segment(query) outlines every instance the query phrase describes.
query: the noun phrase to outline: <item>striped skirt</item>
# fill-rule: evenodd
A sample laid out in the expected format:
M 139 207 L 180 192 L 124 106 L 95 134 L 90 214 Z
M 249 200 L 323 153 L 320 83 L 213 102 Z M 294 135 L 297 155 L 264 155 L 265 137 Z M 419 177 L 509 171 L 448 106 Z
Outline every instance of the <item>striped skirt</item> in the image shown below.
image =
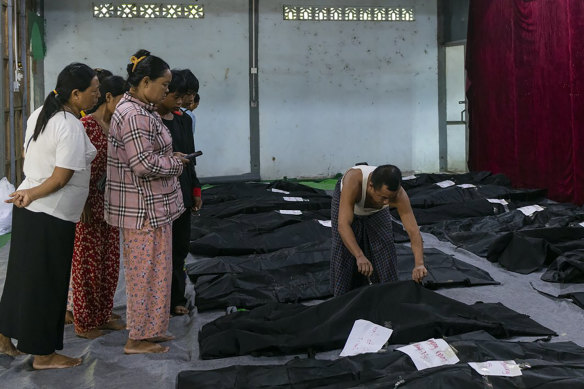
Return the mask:
M 370 279 L 371 283 L 384 283 L 398 280 L 397 271 L 397 258 L 392 229 L 392 218 L 388 207 L 370 216 L 361 216 L 355 215 L 351 226 L 358 244 L 373 266 L 373 273 Z M 331 290 L 336 297 L 360 286 L 367 285 L 369 280 L 358 272 L 355 258 L 345 246 L 338 231 L 338 220 L 340 197 L 340 179 L 333 193 L 331 208 L 332 236 L 331 263 L 330 268 Z

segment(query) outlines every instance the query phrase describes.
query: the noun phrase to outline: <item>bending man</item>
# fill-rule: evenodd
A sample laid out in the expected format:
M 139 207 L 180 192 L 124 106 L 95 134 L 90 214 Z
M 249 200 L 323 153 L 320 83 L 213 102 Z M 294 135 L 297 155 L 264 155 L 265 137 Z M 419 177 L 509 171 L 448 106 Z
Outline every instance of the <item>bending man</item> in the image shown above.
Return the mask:
M 366 284 L 397 281 L 397 260 L 389 208 L 395 207 L 409 236 L 415 263 L 411 278 L 418 283 L 426 276 L 427 271 L 424 265 L 422 239 L 407 194 L 401 186 L 401 171 L 394 165 L 371 166 L 363 165 L 350 168 L 337 184 L 333 196 L 331 209 L 332 229 L 331 274 L 331 289 L 335 296 L 343 294 L 350 290 Z

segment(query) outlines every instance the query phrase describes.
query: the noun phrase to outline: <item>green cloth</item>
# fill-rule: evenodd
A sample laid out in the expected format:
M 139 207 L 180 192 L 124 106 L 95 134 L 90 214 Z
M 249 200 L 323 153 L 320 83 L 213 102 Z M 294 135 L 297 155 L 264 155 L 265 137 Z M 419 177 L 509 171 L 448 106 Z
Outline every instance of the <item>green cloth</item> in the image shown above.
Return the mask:
M 35 12 L 29 11 L 28 16 L 28 26 L 30 39 L 32 59 L 37 60 L 41 60 L 45 58 L 46 53 L 46 49 L 44 39 L 44 20 L 39 16 Z
M 342 175 L 338 173 L 335 177 L 318 180 L 310 180 L 298 179 L 285 177 L 282 179 L 289 181 L 296 182 L 313 188 L 325 190 L 334 190 L 336 184 L 338 180 Z M 207 185 L 203 185 L 202 190 L 208 189 L 213 187 L 214 185 L 205 184 Z M 270 183 L 274 181 L 270 180 L 266 180 L 262 182 L 266 182 Z
M 329 178 L 319 181 L 299 181 L 299 183 L 313 188 L 325 190 L 334 190 L 335 186 L 338 181 L 338 178 Z
M 8 243 L 6 242 L 9 242 L 11 238 L 11 233 L 6 233 L 8 234 L 0 235 L 0 247 L 2 247 Z

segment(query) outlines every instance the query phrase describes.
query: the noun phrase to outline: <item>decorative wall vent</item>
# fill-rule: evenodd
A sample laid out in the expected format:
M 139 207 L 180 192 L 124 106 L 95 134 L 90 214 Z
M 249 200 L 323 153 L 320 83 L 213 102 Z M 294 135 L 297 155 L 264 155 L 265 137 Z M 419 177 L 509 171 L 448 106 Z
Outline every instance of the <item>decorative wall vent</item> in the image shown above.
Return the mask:
M 117 4 L 107 3 L 97 4 L 93 3 L 93 16 L 97 18 L 162 18 L 173 19 L 177 18 L 188 19 L 200 19 L 204 18 L 204 9 L 203 5 L 197 4 L 141 4 L 129 3 Z
M 413 8 L 385 7 L 359 7 L 353 6 L 333 7 L 311 6 L 297 6 L 283 5 L 283 19 L 291 21 L 367 21 L 378 22 L 382 21 L 389 22 L 395 22 L 399 21 L 406 22 L 411 22 L 415 21 L 415 17 Z

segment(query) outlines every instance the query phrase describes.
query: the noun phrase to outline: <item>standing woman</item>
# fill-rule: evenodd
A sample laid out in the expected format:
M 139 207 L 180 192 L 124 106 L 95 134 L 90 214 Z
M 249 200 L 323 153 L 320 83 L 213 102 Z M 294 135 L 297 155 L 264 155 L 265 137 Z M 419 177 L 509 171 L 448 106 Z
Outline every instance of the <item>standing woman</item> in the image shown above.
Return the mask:
M 184 164 L 189 162 L 182 153 L 173 153 L 171 136 L 156 110 L 156 105 L 166 96 L 171 78 L 171 73 L 166 62 L 143 49 L 131 56 L 131 62 L 127 67 L 130 90 L 122 97 L 112 117 L 108 142 L 108 155 L 104 210 L 106 222 L 121 229 L 122 234 L 127 300 L 127 326 L 130 331 L 124 350 L 127 354 L 167 352 L 168 348 L 155 343 L 172 339 L 167 333 L 169 320 L 172 267 L 172 222 L 185 210 L 177 178 L 182 172 Z
M 90 164 L 97 153 L 79 120 L 81 110 L 93 108 L 99 97 L 99 83 L 94 70 L 84 64 L 74 63 L 69 65 L 59 74 L 56 87 L 46 98 L 43 106 L 32 113 L 28 120 L 25 141 L 24 181 L 6 202 L 14 203 L 13 215 L 12 236 L 6 280 L 0 304 L 0 352 L 14 355 L 18 353 L 11 342 L 10 338 L 18 339 L 17 349 L 34 355 L 33 369 L 65 368 L 79 365 L 82 359 L 67 357 L 54 352 L 63 348 L 64 319 L 75 232 L 75 223 L 79 221 L 88 193 L 90 174 Z
M 120 330 L 126 327 L 120 320 L 111 319 L 114 295 L 116 290 L 119 273 L 119 229 L 106 223 L 104 219 L 104 210 L 103 179 L 106 173 L 107 153 L 107 140 L 111 118 L 116 106 L 126 90 L 124 78 L 117 76 L 111 76 L 102 79 L 100 83 L 100 98 L 93 113 L 86 116 L 81 119 L 90 140 L 97 150 L 97 155 L 91 165 L 91 177 L 89 187 L 89 193 L 81 219 L 76 228 L 71 279 L 71 285 L 73 298 L 75 331 L 78 336 L 91 339 L 101 336 L 103 329 Z

